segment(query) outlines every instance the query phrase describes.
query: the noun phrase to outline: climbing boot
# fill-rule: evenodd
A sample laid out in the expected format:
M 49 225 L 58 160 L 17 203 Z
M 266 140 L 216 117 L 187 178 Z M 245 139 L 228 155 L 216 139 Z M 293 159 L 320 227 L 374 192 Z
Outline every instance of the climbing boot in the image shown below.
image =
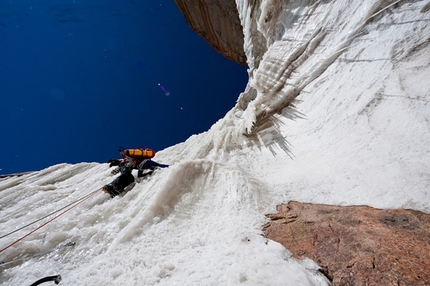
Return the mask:
M 115 197 L 116 196 L 120 193 L 119 191 L 115 188 L 116 187 L 110 184 L 103 186 L 103 191 L 106 193 L 110 194 L 111 198 Z

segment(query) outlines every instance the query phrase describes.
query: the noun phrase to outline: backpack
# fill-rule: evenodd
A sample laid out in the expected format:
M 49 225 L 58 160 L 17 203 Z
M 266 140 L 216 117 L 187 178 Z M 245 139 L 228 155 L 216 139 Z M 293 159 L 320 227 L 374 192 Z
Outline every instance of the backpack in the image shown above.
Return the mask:
M 153 150 L 149 148 L 136 148 L 134 149 L 125 149 L 121 151 L 121 154 L 123 158 L 128 157 L 139 160 L 142 159 L 150 159 L 154 157 L 156 152 Z

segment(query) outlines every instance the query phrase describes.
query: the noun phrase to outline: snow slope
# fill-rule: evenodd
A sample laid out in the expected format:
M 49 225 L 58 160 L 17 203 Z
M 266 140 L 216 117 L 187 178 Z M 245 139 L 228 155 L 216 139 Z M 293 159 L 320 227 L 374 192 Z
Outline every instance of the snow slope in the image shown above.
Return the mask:
M 264 214 L 274 212 L 276 204 L 292 200 L 320 203 L 349 205 L 364 204 L 382 208 L 411 208 L 430 213 L 429 186 L 429 103 L 430 1 L 258 1 L 236 0 L 244 31 L 250 78 L 247 88 L 239 97 L 236 106 L 206 132 L 192 136 L 185 142 L 158 152 L 155 161 L 172 165 L 139 182 L 124 196 L 112 199 L 100 191 L 67 212 L 54 212 L 95 191 L 113 178 L 107 164 L 85 163 L 74 165 L 60 164 L 35 173 L 0 180 L 0 247 L 4 248 L 57 215 L 62 215 L 0 253 L 0 285 L 27 285 L 44 276 L 62 274 L 63 285 L 327 285 L 326 278 L 317 272 L 318 266 L 311 260 L 297 261 L 280 245 L 263 237 L 261 227 L 266 221 Z M 26 228 L 2 237 L 34 221 L 38 221 Z

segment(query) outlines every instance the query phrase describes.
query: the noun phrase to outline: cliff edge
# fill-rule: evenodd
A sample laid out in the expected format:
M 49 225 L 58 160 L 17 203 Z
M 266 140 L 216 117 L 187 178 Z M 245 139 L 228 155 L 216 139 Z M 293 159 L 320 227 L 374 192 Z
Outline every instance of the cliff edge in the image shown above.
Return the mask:
M 205 39 L 214 49 L 225 57 L 243 66 L 247 66 L 246 57 L 244 51 L 244 38 L 242 25 L 241 25 L 237 8 L 234 0 L 198 0 L 194 1 L 178 0 L 174 0 L 179 9 L 182 13 L 192 29 L 199 35 Z

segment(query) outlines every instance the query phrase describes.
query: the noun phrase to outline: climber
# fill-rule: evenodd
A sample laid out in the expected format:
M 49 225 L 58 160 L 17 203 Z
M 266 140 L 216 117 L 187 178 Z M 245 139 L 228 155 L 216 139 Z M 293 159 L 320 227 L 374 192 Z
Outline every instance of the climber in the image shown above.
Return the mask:
M 141 148 L 137 149 L 126 149 L 120 151 L 122 158 L 121 160 L 115 159 L 108 160 L 109 167 L 118 166 L 110 173 L 114 175 L 120 173 L 122 174 L 119 176 L 109 184 L 105 185 L 102 190 L 106 193 L 109 193 L 112 198 L 123 192 L 126 187 L 135 181 L 135 179 L 132 173 L 133 168 L 138 170 L 137 178 L 139 178 L 147 176 L 152 174 L 157 169 L 169 167 L 169 166 L 164 164 L 160 164 L 149 159 L 155 156 L 155 152 L 148 148 Z M 147 172 L 145 171 L 150 170 Z

